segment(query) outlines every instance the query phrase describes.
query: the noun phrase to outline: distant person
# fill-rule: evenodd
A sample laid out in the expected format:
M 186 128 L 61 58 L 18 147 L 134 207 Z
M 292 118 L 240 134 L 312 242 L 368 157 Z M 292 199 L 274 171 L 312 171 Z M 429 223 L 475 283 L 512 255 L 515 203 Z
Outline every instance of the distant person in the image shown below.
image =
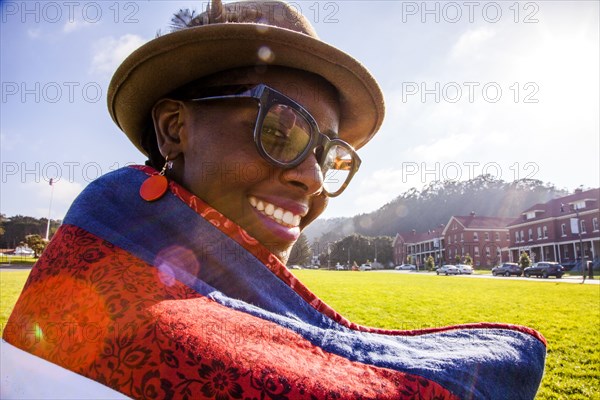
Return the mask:
M 319 40 L 309 22 L 292 7 L 275 0 L 224 4 L 214 0 L 208 11 L 183 21 L 186 28 L 158 37 L 132 53 L 115 72 L 108 91 L 108 111 L 119 128 L 149 160 L 146 166 L 133 166 L 110 173 L 89 185 L 73 204 L 59 230 L 33 270 L 4 330 L 2 398 L 107 398 L 124 396 L 141 399 L 533 399 L 542 378 L 546 348 L 542 335 L 526 327 L 486 323 L 407 331 L 395 331 L 355 325 L 322 302 L 286 270 L 287 255 L 304 228 L 324 211 L 330 197 L 341 195 L 362 162 L 355 151 L 365 145 L 381 127 L 384 113 L 383 95 L 369 71 L 349 55 Z

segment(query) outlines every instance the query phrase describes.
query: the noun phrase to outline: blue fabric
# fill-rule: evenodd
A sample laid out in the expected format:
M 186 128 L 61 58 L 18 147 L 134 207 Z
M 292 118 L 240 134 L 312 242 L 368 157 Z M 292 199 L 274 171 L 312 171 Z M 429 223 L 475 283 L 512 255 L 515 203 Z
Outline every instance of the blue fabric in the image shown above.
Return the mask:
M 139 198 L 138 189 L 147 177 L 144 172 L 131 168 L 125 168 L 104 176 L 89 185 L 73 204 L 64 222 L 78 226 L 128 251 L 148 263 L 175 276 L 190 287 L 224 305 L 276 323 L 294 331 L 325 351 L 367 364 L 415 374 L 437 382 L 463 399 L 530 399 L 534 398 L 543 374 L 546 347 L 540 340 L 526 333 L 510 329 L 459 329 L 415 336 L 400 336 L 358 332 L 342 326 L 313 308 L 250 253 L 196 213 L 170 192 L 155 202 L 149 203 Z

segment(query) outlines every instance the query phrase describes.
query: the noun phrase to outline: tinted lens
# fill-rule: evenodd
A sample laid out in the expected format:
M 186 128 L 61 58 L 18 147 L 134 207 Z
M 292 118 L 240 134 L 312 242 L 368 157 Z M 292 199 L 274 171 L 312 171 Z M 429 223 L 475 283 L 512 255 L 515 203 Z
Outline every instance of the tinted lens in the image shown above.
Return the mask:
M 297 159 L 306 149 L 310 142 L 311 135 L 310 126 L 306 119 L 296 111 L 290 107 L 285 105 L 277 104 L 271 107 L 267 113 L 263 121 L 260 140 L 264 150 L 269 156 L 278 161 L 284 163 L 288 163 Z
M 347 148 L 337 144 L 333 144 L 328 150 L 328 151 L 321 166 L 324 177 L 324 189 L 329 193 L 333 194 L 340 190 L 348 178 L 352 170 L 353 161 L 351 152 Z

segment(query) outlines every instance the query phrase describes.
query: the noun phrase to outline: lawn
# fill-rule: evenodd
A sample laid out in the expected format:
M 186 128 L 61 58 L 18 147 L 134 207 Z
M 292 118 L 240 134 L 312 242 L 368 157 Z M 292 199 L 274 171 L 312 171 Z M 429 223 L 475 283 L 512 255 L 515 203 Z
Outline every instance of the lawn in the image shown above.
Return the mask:
M 4 271 L 0 270 L 0 330 L 3 331 L 4 327 L 18 297 L 22 289 L 29 274 L 30 270 L 14 271 Z
M 541 332 L 549 342 L 545 375 L 537 399 L 600 399 L 600 286 L 563 283 L 555 280 L 523 281 L 499 279 L 483 279 L 427 274 L 375 272 L 323 271 L 302 270 L 294 272 L 306 285 L 337 311 L 354 322 L 365 325 L 395 329 L 412 329 L 473 322 L 500 322 L 529 326 Z
M 332 307 L 354 322 L 366 325 L 396 329 L 411 329 L 472 322 L 499 322 L 525 325 L 540 331 L 546 338 L 549 344 L 545 375 L 537 399 L 600 399 L 600 286 L 563 283 L 557 280 L 522 281 L 499 279 L 483 279 L 415 273 L 329 271 L 302 270 L 294 272 L 302 281 Z M 7 272 L 0 271 L 0 329 L 4 325 L 27 277 L 28 271 Z

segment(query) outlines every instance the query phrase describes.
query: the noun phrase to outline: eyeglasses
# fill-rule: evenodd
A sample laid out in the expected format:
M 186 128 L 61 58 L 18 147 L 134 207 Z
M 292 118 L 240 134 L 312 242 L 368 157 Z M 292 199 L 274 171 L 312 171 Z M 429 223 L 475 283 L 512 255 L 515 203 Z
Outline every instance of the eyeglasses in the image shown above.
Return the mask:
M 258 101 L 258 110 L 254 130 L 254 140 L 259 154 L 274 166 L 286 169 L 294 168 L 303 162 L 311 153 L 315 154 L 323 176 L 324 193 L 329 197 L 335 197 L 342 193 L 360 166 L 361 160 L 351 145 L 338 138 L 330 138 L 319 130 L 317 123 L 310 113 L 297 102 L 277 91 L 263 84 L 259 84 L 251 87 L 245 86 L 232 86 L 207 89 L 220 91 L 220 95 L 207 94 L 186 101 L 196 102 L 222 99 L 243 98 L 250 98 Z

